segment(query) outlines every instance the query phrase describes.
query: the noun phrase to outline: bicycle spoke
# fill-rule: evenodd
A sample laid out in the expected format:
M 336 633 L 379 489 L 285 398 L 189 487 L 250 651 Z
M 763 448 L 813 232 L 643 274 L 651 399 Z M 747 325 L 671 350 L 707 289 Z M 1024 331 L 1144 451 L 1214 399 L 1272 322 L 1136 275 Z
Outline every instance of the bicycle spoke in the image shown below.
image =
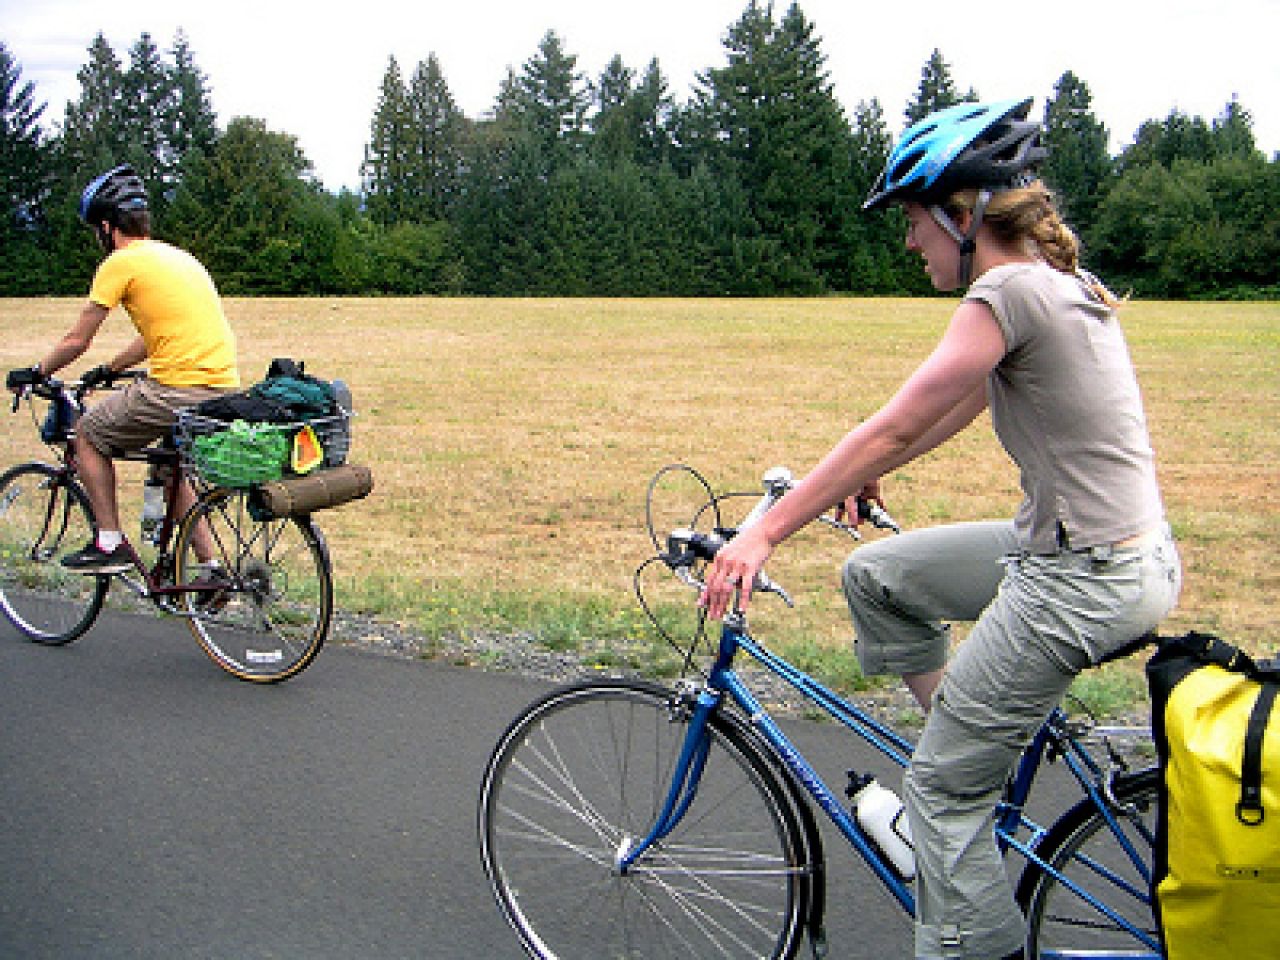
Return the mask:
M 729 957 L 789 956 L 799 931 L 799 888 L 809 877 L 795 855 L 801 845 L 785 812 L 785 795 L 730 732 L 712 724 L 712 754 L 687 816 L 620 873 L 620 857 L 650 833 L 670 790 L 671 772 L 687 726 L 673 717 L 666 694 L 645 684 L 596 684 L 553 697 L 510 734 L 489 765 L 482 802 L 482 849 L 501 907 L 532 952 L 540 956 Z
M 194 583 L 216 570 L 227 585 L 222 590 L 186 593 L 188 622 L 194 635 L 214 661 L 242 679 L 273 683 L 296 674 L 312 661 L 326 638 L 332 611 L 332 586 L 326 550 L 308 518 L 255 520 L 248 508 L 246 492 L 218 490 L 206 494 L 183 524 L 177 549 L 177 579 L 180 584 Z M 214 548 L 212 557 L 203 559 L 198 545 L 204 540 Z
M 94 534 L 95 525 L 86 495 L 68 478 L 45 464 L 29 463 L 12 468 L 0 478 L 0 609 L 16 628 L 30 639 L 43 644 L 66 644 L 83 634 L 94 623 L 109 589 L 109 580 L 70 571 L 61 565 L 62 557 L 84 545 Z

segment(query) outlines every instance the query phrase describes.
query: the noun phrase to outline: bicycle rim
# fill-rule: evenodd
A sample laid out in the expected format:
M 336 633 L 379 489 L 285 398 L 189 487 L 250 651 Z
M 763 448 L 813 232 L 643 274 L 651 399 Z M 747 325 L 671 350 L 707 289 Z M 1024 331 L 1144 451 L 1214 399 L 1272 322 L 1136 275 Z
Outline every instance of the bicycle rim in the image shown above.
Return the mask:
M 60 564 L 63 557 L 83 546 L 94 537 L 95 527 L 87 497 L 78 486 L 62 479 L 53 467 L 30 462 L 13 468 L 0 477 L 0 608 L 17 629 L 34 641 L 52 645 L 68 643 L 86 632 L 98 616 L 109 588 L 109 579 L 70 571 Z
M 1071 809 L 1053 827 L 1036 851 L 1052 868 L 1051 872 L 1029 864 L 1019 885 L 1019 901 L 1027 914 L 1029 958 L 1066 958 L 1090 956 L 1158 958 L 1160 954 L 1125 927 L 1126 922 L 1155 940 L 1156 934 L 1150 899 L 1149 877 L 1153 859 L 1158 775 L 1153 768 L 1116 780 L 1115 798 L 1128 813 L 1116 812 L 1116 822 L 1131 850 L 1127 850 L 1096 806 L 1085 800 Z M 1103 910 L 1069 887 L 1070 881 L 1107 909 Z M 1141 868 L 1132 859 L 1137 855 Z
M 228 580 L 228 588 L 215 594 L 191 592 L 183 595 L 184 612 L 193 635 L 215 663 L 242 680 L 267 683 L 289 679 L 311 663 L 327 638 L 332 612 L 332 583 L 327 549 L 319 532 L 307 517 L 257 521 L 249 512 L 245 490 L 216 490 L 204 495 L 183 521 L 176 549 L 175 584 L 184 585 L 208 576 L 215 566 Z M 197 547 L 202 530 L 207 531 L 213 562 L 201 559 Z
M 486 770 L 480 802 L 480 835 L 484 865 L 501 910 L 533 956 L 564 958 L 792 957 L 799 940 L 808 886 L 802 841 L 785 791 L 753 745 L 721 717 L 712 717 L 710 754 L 693 804 L 675 829 L 621 877 L 614 867 L 619 851 L 646 836 L 664 802 L 687 727 L 668 690 L 647 684 L 607 680 L 558 690 L 532 707 L 507 730 Z

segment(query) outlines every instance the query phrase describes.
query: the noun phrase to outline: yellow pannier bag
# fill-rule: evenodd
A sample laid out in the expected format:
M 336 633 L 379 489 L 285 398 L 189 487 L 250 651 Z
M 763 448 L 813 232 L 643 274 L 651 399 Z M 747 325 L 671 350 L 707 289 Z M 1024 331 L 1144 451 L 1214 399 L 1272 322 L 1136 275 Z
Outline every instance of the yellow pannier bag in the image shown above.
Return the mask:
M 1268 726 L 1280 682 L 1280 671 L 1252 660 L 1239 649 L 1211 635 L 1195 633 L 1164 639 L 1146 667 L 1152 700 L 1152 727 L 1161 773 L 1153 883 L 1156 912 L 1168 960 L 1248 959 L 1280 956 L 1280 722 Z

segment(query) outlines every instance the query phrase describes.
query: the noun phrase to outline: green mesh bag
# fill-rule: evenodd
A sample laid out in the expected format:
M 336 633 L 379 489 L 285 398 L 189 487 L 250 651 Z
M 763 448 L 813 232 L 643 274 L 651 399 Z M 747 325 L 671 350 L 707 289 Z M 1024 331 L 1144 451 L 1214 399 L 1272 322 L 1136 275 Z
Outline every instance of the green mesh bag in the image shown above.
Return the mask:
M 192 444 L 192 458 L 199 474 L 206 482 L 218 486 L 240 488 L 276 480 L 281 477 L 289 459 L 293 428 L 234 421 L 228 429 L 195 438 Z

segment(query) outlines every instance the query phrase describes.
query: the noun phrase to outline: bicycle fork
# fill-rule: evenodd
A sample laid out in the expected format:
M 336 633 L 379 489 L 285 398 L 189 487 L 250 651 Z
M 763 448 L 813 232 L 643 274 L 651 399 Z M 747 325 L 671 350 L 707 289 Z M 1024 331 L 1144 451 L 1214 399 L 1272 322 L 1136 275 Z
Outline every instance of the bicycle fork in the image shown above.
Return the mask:
M 624 877 L 646 852 L 658 844 L 676 828 L 692 803 L 709 753 L 711 742 L 707 727 L 711 714 L 718 706 L 722 696 L 720 692 L 704 688 L 697 691 L 691 706 L 686 702 L 686 695 L 678 693 L 671 706 L 672 711 L 690 710 L 689 723 L 680 755 L 664 805 L 648 835 L 637 843 L 629 836 L 622 836 L 614 860 L 614 874 Z
M 45 510 L 45 516 L 39 535 L 32 544 L 29 553 L 29 559 L 36 562 L 46 562 L 53 557 L 60 546 L 66 532 L 71 509 L 71 493 L 59 479 L 51 477 L 42 482 L 42 488 L 50 491 Z M 6 512 L 11 503 L 21 494 L 16 486 L 9 493 L 8 498 L 0 507 Z M 59 495 L 60 488 L 64 493 Z

